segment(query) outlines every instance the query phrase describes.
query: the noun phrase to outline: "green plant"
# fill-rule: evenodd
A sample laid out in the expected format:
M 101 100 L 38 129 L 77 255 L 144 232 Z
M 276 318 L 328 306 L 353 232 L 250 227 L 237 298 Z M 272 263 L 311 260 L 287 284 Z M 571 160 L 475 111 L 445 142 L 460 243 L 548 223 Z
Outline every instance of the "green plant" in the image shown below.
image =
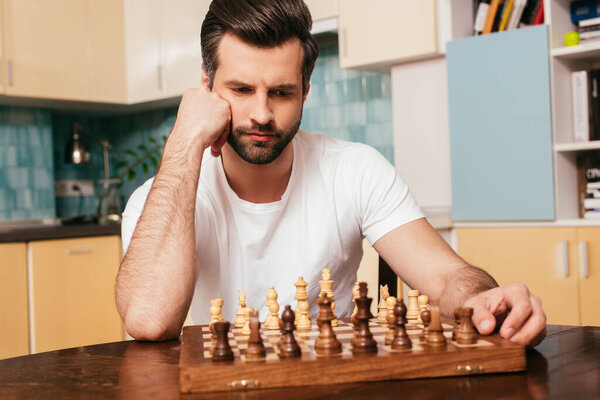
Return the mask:
M 153 137 L 149 137 L 149 140 L 153 146 L 149 148 L 143 144 L 137 146 L 138 151 L 131 149 L 123 151 L 125 154 L 134 158 L 130 161 L 121 160 L 115 163 L 115 170 L 120 171 L 117 179 L 121 182 L 117 185 L 122 186 L 125 179 L 131 181 L 136 178 L 136 168 L 141 165 L 142 170 L 144 174 L 148 174 L 149 170 L 148 162 L 152 164 L 155 170 L 158 168 L 160 158 L 164 144 L 168 138 L 163 134 L 161 142 Z

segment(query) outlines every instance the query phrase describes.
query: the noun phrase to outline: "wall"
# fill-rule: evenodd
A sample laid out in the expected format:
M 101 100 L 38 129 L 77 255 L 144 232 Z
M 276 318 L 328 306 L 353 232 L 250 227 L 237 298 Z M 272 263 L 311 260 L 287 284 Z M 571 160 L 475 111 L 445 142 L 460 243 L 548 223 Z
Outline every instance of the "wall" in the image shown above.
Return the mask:
M 11 165 L 11 168 L 25 168 L 26 172 L 10 172 L 10 182 L 0 173 L 0 193 L 37 193 L 40 189 L 30 184 L 42 184 L 45 196 L 38 195 L 32 200 L 43 199 L 45 204 L 28 200 L 27 195 L 10 195 L 8 202 L 0 197 L 0 206 L 4 205 L 4 209 L 0 209 L 0 219 L 31 218 L 40 214 L 40 210 L 45 210 L 43 215 L 61 217 L 95 214 L 101 189 L 97 181 L 103 178 L 102 147 L 90 138 L 83 137 L 91 153 L 90 164 L 72 165 L 65 163 L 65 150 L 72 133 L 73 122 L 82 123 L 84 130 L 109 141 L 118 151 L 132 150 L 139 151 L 138 146 L 143 145 L 151 147 L 150 137 L 160 140 L 163 135 L 168 135 L 175 121 L 177 109 L 171 108 L 118 116 L 100 116 L 70 112 L 51 112 L 47 110 L 0 107 L 3 114 L 8 113 L 13 116 L 0 124 L 0 155 L 17 150 L 5 150 L 3 137 L 11 143 L 18 141 L 26 154 L 27 149 L 44 155 L 30 158 L 28 166 Z M 394 161 L 393 128 L 390 75 L 340 69 L 336 40 L 320 42 L 320 55 L 314 70 L 309 95 L 305 104 L 301 128 L 311 132 L 317 132 L 344 139 L 369 144 L 377 149 L 392 162 Z M 74 197 L 53 197 L 53 179 L 90 179 L 95 182 L 96 196 Z M 124 204 L 134 190 L 155 173 L 151 165 L 147 174 L 138 166 L 134 180 L 125 180 L 120 190 Z M 45 181 L 31 178 L 26 189 L 18 190 L 8 184 L 24 185 L 14 174 L 39 175 L 41 160 L 44 160 Z M 27 141 L 21 132 L 43 131 L 44 146 L 38 146 L 38 141 Z M 112 152 L 110 156 L 111 177 L 116 177 L 115 163 L 122 159 Z M 15 164 L 11 154 L 12 159 L 0 158 L 0 167 L 5 159 Z M 38 136 L 27 133 L 26 138 Z M 8 136 L 4 131 L 13 132 Z
M 54 217 L 56 213 L 55 208 L 52 147 L 51 113 L 47 110 L 12 107 L 0 107 L 0 220 L 15 220 Z

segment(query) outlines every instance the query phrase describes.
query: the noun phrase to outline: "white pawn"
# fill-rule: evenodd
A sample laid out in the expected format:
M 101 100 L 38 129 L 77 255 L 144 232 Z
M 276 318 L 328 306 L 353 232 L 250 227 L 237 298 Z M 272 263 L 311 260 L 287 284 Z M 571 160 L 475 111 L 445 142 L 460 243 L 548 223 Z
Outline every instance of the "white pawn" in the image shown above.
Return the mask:
M 280 328 L 280 321 L 278 313 L 279 309 L 280 308 L 278 303 L 274 301 L 269 307 L 269 312 L 268 319 L 265 323 L 265 329 L 270 330 L 279 330 Z
M 429 300 L 428 296 L 423 294 L 423 295 L 418 296 L 419 313 L 417 321 L 419 322 L 423 322 L 421 316 L 421 312 L 427 309 L 429 301 Z
M 209 325 L 211 325 L 216 322 L 223 321 L 222 312 L 222 307 L 224 303 L 224 299 L 211 299 L 210 302 L 210 309 L 211 319 Z
M 245 314 L 244 316 L 245 320 L 241 332 L 242 335 L 250 335 L 251 332 L 249 322 L 250 324 L 250 316 L 253 312 L 254 314 L 254 309 L 251 307 L 246 307 L 244 310 Z
M 274 288 L 274 286 L 270 286 L 266 294 L 267 301 L 266 302 L 266 306 L 269 311 L 272 303 L 277 303 L 277 299 L 278 295 Z M 268 312 L 264 322 L 265 326 L 269 321 L 271 317 L 271 313 L 269 312 Z
M 306 301 L 299 301 L 297 309 L 299 316 L 297 326 L 297 330 L 310 330 L 312 326 L 312 322 L 310 318 L 308 310 L 309 310 L 309 303 Z

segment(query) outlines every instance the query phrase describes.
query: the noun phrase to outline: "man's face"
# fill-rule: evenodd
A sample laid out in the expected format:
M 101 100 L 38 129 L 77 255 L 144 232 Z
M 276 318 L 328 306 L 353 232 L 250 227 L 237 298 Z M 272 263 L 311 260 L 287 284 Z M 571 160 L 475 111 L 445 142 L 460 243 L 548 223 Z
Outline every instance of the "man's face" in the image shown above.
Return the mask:
M 218 51 L 218 67 L 215 73 L 212 90 L 231 104 L 232 128 L 227 141 L 236 152 L 244 161 L 254 164 L 268 164 L 275 160 L 295 136 L 300 125 L 303 102 L 306 96 L 302 91 L 302 77 L 301 68 L 303 53 L 300 41 L 295 38 L 273 48 L 261 48 L 250 45 L 231 34 L 225 34 L 220 43 Z

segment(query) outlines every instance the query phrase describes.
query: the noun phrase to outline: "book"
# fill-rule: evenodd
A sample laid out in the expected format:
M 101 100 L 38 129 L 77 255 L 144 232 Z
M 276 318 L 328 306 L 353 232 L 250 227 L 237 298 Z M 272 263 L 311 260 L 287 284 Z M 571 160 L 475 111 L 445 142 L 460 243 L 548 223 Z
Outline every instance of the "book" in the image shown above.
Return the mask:
M 589 27 L 595 25 L 600 25 L 600 17 L 595 17 L 597 18 L 591 18 L 579 21 L 577 23 L 578 28 L 582 28 Z
M 596 211 L 586 211 L 583 216 L 583 218 L 588 219 L 600 219 L 600 210 Z
M 483 29 L 481 33 L 483 35 L 491 33 L 494 26 L 494 21 L 495 21 L 499 6 L 503 3 L 503 0 L 492 0 L 488 9 Z
M 600 190 L 600 181 L 596 182 L 587 182 L 586 186 L 587 190 Z
M 576 161 L 577 173 L 577 178 L 579 205 L 579 215 L 583 218 L 589 218 L 584 215 L 591 210 L 596 210 L 600 211 L 600 198 L 594 198 L 594 191 L 600 191 L 600 154 L 588 153 L 578 156 Z
M 541 7 L 539 8 L 534 20 L 534 25 L 539 25 L 544 23 L 544 0 L 542 0 Z
M 527 4 L 527 0 L 514 0 L 514 8 L 509 21 L 507 28 L 507 30 L 513 30 L 518 28 L 521 21 L 521 19 L 524 9 Z
M 593 209 L 597 209 L 600 210 L 600 199 L 587 197 L 587 198 L 584 199 L 584 208 L 587 210 Z
M 579 0 L 571 2 L 570 9 L 571 19 L 574 24 L 576 24 L 580 21 L 588 19 L 600 17 L 600 0 Z
M 589 136 L 590 140 L 600 140 L 600 69 L 593 69 L 588 72 L 588 89 L 589 93 L 588 97 L 589 107 Z
M 542 7 L 542 0 L 528 0 L 527 4 L 523 12 L 522 19 L 522 23 L 526 25 L 534 25 L 535 20 L 536 16 L 539 11 L 540 7 Z
M 586 142 L 590 140 L 589 117 L 588 86 L 588 72 L 585 70 L 572 72 L 572 102 L 573 124 L 573 133 L 575 142 Z
M 500 32 L 504 31 L 510 15 L 510 13 L 513 7 L 513 1 L 515 0 L 506 0 L 502 13 L 500 25 L 498 29 L 499 33 Z
M 473 27 L 474 35 L 480 35 L 484 27 L 485 22 L 489 7 L 490 3 L 490 0 L 481 0 L 479 3 L 476 14 Z

